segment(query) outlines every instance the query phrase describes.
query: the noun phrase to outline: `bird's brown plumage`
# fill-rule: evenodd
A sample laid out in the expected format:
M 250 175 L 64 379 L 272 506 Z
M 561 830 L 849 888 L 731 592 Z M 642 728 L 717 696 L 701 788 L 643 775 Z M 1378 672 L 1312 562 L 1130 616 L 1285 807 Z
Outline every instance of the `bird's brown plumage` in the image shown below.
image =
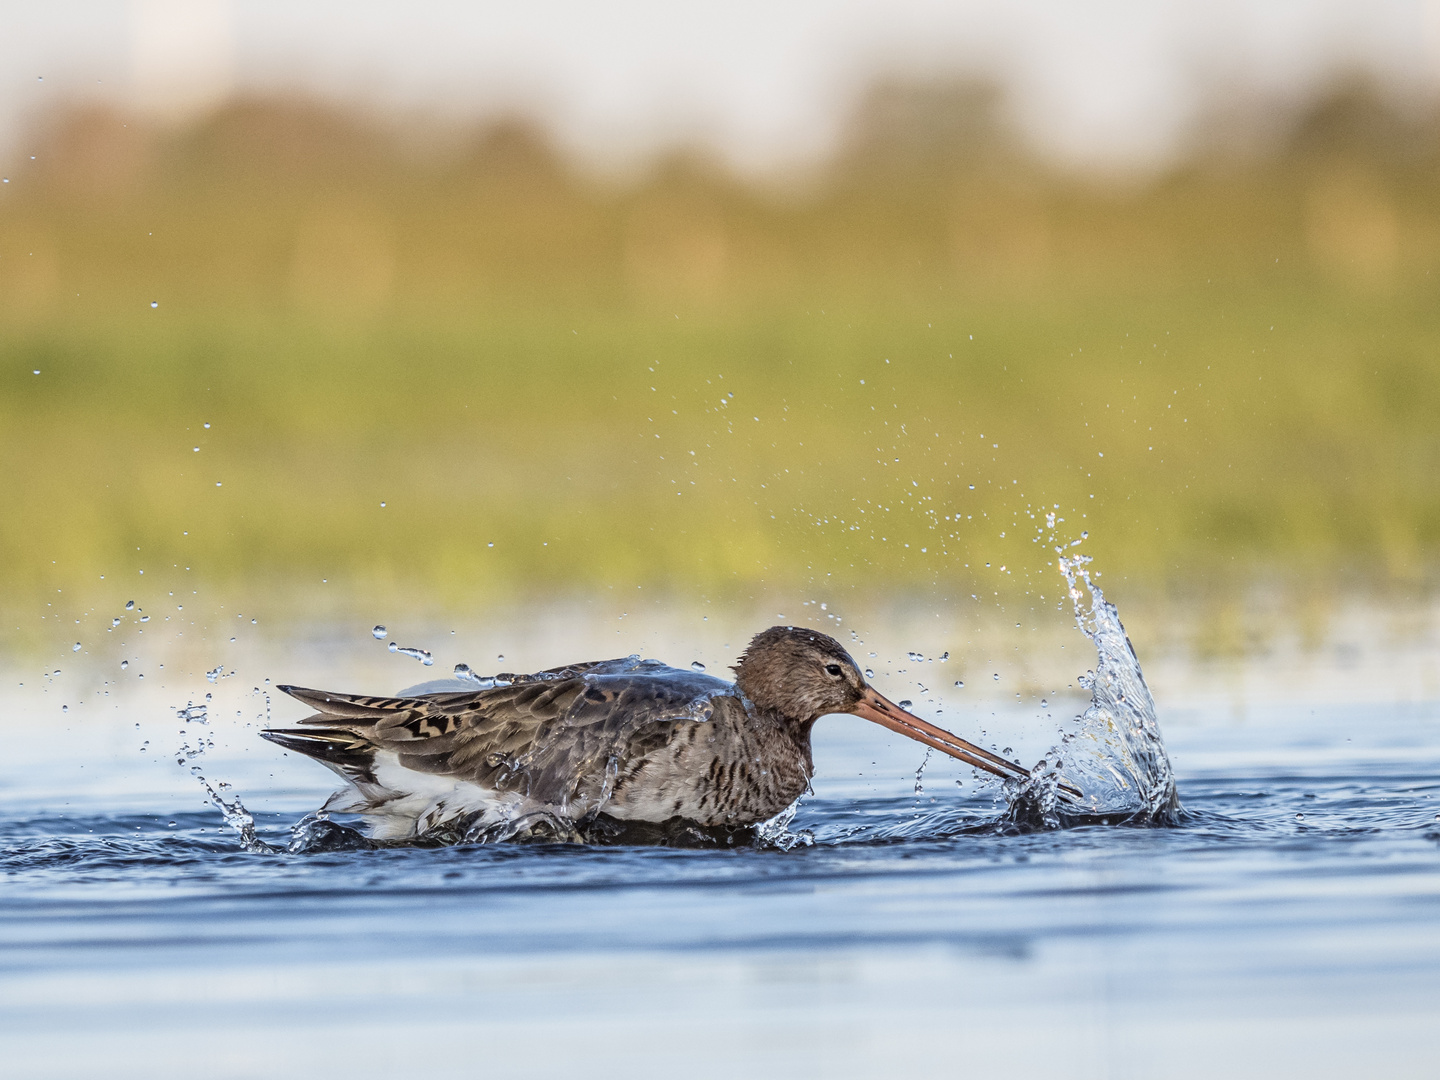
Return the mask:
M 351 790 L 328 805 L 365 814 L 379 835 L 415 835 L 438 825 L 483 827 L 536 812 L 580 822 L 602 814 L 623 821 L 662 822 L 679 818 L 707 827 L 736 827 L 763 821 L 785 809 L 806 789 L 813 771 L 809 736 L 815 719 L 830 712 L 862 712 L 874 701 L 923 726 L 870 690 L 853 658 L 829 635 L 796 627 L 774 627 L 756 636 L 735 667 L 737 683 L 635 657 L 562 667 L 528 675 L 502 675 L 473 690 L 394 697 L 347 695 L 287 686 L 280 688 L 317 711 L 297 728 L 265 731 L 265 738 L 324 762 L 351 782 Z M 929 738 L 890 722 L 889 712 L 880 721 L 915 738 Z

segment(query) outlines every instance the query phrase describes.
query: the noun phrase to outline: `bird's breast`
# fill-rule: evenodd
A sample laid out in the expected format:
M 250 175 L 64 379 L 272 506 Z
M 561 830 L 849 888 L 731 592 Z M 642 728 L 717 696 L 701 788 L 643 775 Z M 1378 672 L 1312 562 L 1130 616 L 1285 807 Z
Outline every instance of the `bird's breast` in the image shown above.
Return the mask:
M 659 821 L 680 817 L 708 826 L 735 826 L 765 821 L 790 805 L 807 787 L 812 771 L 808 744 L 798 744 L 781 725 L 753 725 L 749 717 L 735 718 L 726 711 L 710 722 L 680 725 L 667 743 L 624 771 L 604 812 L 621 819 Z

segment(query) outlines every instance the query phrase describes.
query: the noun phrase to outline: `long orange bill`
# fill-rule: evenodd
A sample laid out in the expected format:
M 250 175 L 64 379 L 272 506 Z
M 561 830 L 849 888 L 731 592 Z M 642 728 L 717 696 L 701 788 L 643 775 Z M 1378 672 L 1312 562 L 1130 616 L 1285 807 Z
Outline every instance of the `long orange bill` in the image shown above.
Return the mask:
M 1028 779 L 1030 772 L 1018 764 L 1007 760 L 913 715 L 887 699 L 872 688 L 867 687 L 861 700 L 850 712 L 915 740 L 975 767 L 1004 779 Z M 1068 785 L 1061 785 L 1062 789 L 1077 796 L 1081 793 Z

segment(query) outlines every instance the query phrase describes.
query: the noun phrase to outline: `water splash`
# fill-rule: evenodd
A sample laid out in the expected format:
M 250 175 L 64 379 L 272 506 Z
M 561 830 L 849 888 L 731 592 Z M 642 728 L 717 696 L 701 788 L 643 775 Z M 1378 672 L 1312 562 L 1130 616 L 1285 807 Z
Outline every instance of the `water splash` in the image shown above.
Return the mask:
M 1059 557 L 1059 569 L 1066 579 L 1078 627 L 1097 648 L 1097 666 L 1080 680 L 1091 693 L 1091 704 L 1078 719 L 1079 728 L 1066 734 L 1032 770 L 1030 779 L 1007 788 L 1008 820 L 1048 827 L 1095 819 L 1136 824 L 1165 824 L 1175 822 L 1180 810 L 1173 772 L 1159 728 L 1154 702 L 1116 608 L 1106 600 L 1086 569 L 1091 557 L 1076 553 Z M 1062 785 L 1079 790 L 1078 796 L 1065 793 Z
M 390 652 L 409 657 L 418 660 L 425 666 L 432 666 L 434 662 L 433 655 L 429 651 L 415 647 L 401 647 L 394 641 L 390 641 L 387 647 Z
M 421 843 L 444 844 L 459 842 L 483 844 L 511 843 L 584 844 L 588 840 L 583 823 L 546 809 L 539 809 L 494 821 L 477 822 L 462 829 L 452 824 L 428 831 L 421 839 Z
M 185 707 L 171 707 L 176 714 L 177 719 L 187 724 L 196 723 L 203 725 L 208 724 L 208 708 L 213 696 L 207 694 L 204 701 L 200 703 L 188 701 Z
M 228 801 L 195 766 L 192 771 L 206 791 L 211 801 L 220 811 L 226 825 L 236 832 L 242 851 L 253 854 L 272 854 L 281 850 L 260 839 L 256 833 L 254 817 L 243 804 L 238 795 Z M 228 784 L 220 783 L 218 787 L 227 788 Z
M 270 854 L 279 850 L 259 838 L 256 832 L 254 818 L 237 795 L 228 799 L 220 792 L 231 787 L 227 782 L 212 784 L 199 763 L 190 764 L 190 772 L 204 789 L 208 797 L 220 812 L 226 825 L 235 831 L 243 852 L 258 854 Z M 208 709 L 213 696 L 206 694 L 203 704 L 187 701 L 186 706 L 173 708 L 177 718 L 187 725 L 196 724 L 198 728 L 182 742 L 176 753 L 177 766 L 196 761 L 214 746 L 214 741 L 208 729 L 209 720 Z
M 289 854 L 311 854 L 350 851 L 369 850 L 379 846 L 356 829 L 331 821 L 325 811 L 321 810 L 306 815 L 290 827 L 290 837 L 283 851 Z M 278 852 L 282 849 L 265 846 L 261 848 L 246 848 L 247 851 L 263 853 Z
M 812 847 L 815 843 L 814 834 L 809 830 L 791 831 L 790 826 L 799 810 L 801 799 L 797 799 L 774 817 L 754 826 L 755 833 L 754 840 L 756 846 L 787 852 L 798 847 Z
M 931 758 L 932 749 L 928 746 L 925 750 L 924 755 L 915 773 L 914 788 L 914 794 L 917 800 L 924 795 L 923 774 Z

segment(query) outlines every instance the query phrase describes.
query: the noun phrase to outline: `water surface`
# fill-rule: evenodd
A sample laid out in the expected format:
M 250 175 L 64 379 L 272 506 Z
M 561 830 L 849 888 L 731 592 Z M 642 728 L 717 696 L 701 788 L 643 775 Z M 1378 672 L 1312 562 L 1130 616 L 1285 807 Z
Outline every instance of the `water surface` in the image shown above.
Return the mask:
M 765 1069 L 801 1075 L 972 1075 L 1124 1077 L 1432 1075 L 1440 1039 L 1440 704 L 1390 701 L 1378 685 L 1369 704 L 1270 701 L 1239 710 L 1221 697 L 1156 696 L 1183 809 L 1170 827 L 1096 826 L 1025 832 L 1005 823 L 1000 790 L 950 761 L 853 717 L 826 718 L 816 729 L 816 791 L 800 803 L 785 845 L 729 850 L 503 845 L 259 855 L 244 852 L 189 770 L 195 766 L 230 799 L 241 793 L 262 838 L 278 847 L 333 786 L 325 770 L 272 749 L 241 728 L 195 757 L 202 726 L 128 706 L 66 729 L 15 723 L 0 780 L 0 1030 L 9 1076 L 83 1076 L 728 1076 Z M 982 726 L 1034 761 L 1075 721 L 997 698 L 940 719 L 965 735 Z M 264 720 L 260 698 L 237 724 Z

